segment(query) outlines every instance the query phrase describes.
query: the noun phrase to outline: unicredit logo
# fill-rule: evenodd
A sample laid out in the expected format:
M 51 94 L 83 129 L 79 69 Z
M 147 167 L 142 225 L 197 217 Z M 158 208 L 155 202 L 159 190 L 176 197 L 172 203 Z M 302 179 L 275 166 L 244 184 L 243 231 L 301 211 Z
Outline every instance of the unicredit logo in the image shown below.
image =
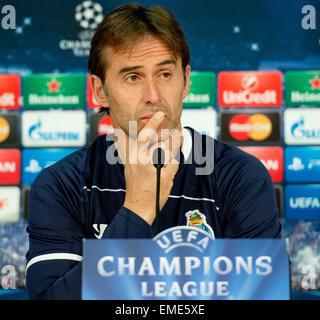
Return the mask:
M 91 75 L 88 75 L 87 78 L 87 104 L 89 108 L 95 108 L 99 107 L 99 105 L 95 99 L 93 94 L 90 81 Z
M 3 109 L 18 109 L 19 107 L 20 88 L 21 84 L 20 81 L 20 77 L 19 75 L 7 74 L 0 74 L 0 108 Z
M 218 95 L 219 105 L 223 107 L 240 106 L 259 106 L 270 107 L 281 106 L 282 100 L 282 77 L 280 72 L 275 71 L 273 72 L 221 72 L 218 76 Z
M 15 95 L 12 93 L 7 92 L 0 95 L 0 106 L 6 106 L 11 107 L 15 106 Z
M 251 116 L 244 114 L 240 114 L 235 116 L 230 120 L 229 127 L 229 132 L 231 136 L 235 139 L 239 141 L 244 141 L 250 139 L 257 141 L 261 141 L 267 139 L 270 135 L 272 131 L 272 123 L 270 119 L 266 115 L 262 114 L 255 114 Z

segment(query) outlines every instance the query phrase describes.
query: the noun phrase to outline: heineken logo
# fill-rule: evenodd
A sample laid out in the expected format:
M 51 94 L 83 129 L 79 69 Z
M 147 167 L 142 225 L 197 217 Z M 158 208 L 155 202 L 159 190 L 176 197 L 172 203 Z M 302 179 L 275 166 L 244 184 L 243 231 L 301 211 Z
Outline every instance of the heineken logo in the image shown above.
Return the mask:
M 218 95 L 219 105 L 222 107 L 278 107 L 282 105 L 282 93 L 281 89 L 282 85 L 282 77 L 280 72 L 276 71 L 270 72 L 221 72 L 218 77 Z
M 51 81 L 46 83 L 46 84 L 48 87 L 48 92 L 50 93 L 55 92 L 59 93 L 59 87 L 61 86 L 61 82 L 57 82 L 57 81 L 54 77 Z
M 286 86 L 286 104 L 289 106 L 312 105 L 316 106 L 320 104 L 320 71 L 306 71 L 308 72 L 300 71 L 294 72 L 286 72 L 285 76 Z
M 202 103 L 206 104 L 210 102 L 210 95 L 208 94 L 195 94 L 191 92 L 184 100 L 184 103 Z
M 36 74 L 34 75 L 30 75 L 23 78 L 24 84 L 24 94 L 25 108 L 35 108 L 39 109 L 44 108 L 83 108 L 85 103 L 84 101 L 85 89 L 85 79 L 84 75 L 76 74 L 59 74 L 55 75 L 45 74 Z
M 191 72 L 190 79 L 190 89 L 188 94 L 183 102 L 183 106 L 186 108 L 190 107 L 195 108 L 193 107 L 214 106 L 215 104 L 215 96 L 216 78 L 215 73 L 211 72 Z

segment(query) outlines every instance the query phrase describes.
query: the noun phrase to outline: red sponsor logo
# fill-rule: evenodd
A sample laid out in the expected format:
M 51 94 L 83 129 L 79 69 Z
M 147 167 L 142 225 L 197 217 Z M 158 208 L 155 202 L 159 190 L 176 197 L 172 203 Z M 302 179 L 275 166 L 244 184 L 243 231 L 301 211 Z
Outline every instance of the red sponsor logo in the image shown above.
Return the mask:
M 260 141 L 264 140 L 270 136 L 272 129 L 272 123 L 270 119 L 266 115 L 262 114 L 255 114 L 250 116 L 245 114 L 240 114 L 235 116 L 230 120 L 229 127 L 229 132 L 232 137 L 236 140 L 241 141 L 245 141 L 251 138 L 251 139 L 256 141 Z
M 265 147 L 244 147 L 242 146 L 238 148 L 254 156 L 260 160 L 264 164 L 271 176 L 273 183 L 279 183 L 283 181 L 283 148 L 275 146 Z
M 282 103 L 282 74 L 278 71 L 268 71 L 264 72 L 260 71 L 247 71 L 235 72 L 228 71 L 224 72 L 220 72 L 218 76 L 218 102 L 221 107 L 280 107 Z
M 110 116 L 107 116 L 99 121 L 97 129 L 99 135 L 109 134 L 114 132 L 114 131 L 111 120 Z
M 20 172 L 21 164 L 21 153 L 19 149 L 0 149 L 0 184 L 3 185 L 12 185 L 19 184 L 21 176 Z
M 99 108 L 100 108 L 100 106 L 96 101 L 93 95 L 93 94 L 90 82 L 90 75 L 88 75 L 87 78 L 87 103 L 88 107 L 92 109 Z
M 19 107 L 19 101 L 21 90 L 21 83 L 20 76 L 18 75 L 11 75 L 1 74 L 0 77 L 0 109 L 18 109 Z

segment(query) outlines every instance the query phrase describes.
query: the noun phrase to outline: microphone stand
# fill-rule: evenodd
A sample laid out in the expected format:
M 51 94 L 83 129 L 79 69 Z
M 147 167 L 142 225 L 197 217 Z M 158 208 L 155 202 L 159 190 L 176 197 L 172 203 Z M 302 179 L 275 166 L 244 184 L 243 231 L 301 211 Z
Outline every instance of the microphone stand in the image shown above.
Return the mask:
M 156 161 L 154 161 L 154 165 L 156 169 L 157 173 L 156 190 L 156 203 L 155 208 L 156 212 L 155 219 L 156 233 L 157 235 L 160 231 L 160 210 L 159 206 L 160 198 L 160 181 L 161 169 L 164 165 L 161 160 L 163 159 L 164 161 L 164 157 L 162 157 L 162 152 L 164 151 L 160 148 L 158 148 L 154 151 L 154 155 L 156 152 Z

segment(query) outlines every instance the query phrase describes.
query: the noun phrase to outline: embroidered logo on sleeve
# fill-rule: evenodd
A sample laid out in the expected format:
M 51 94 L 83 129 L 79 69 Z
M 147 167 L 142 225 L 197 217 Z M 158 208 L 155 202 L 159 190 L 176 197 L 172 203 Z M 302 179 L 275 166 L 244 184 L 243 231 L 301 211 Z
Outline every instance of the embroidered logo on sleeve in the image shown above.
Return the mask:
M 206 216 L 203 214 L 197 209 L 195 210 L 189 211 L 185 214 L 187 221 L 187 226 L 199 228 L 200 229 L 207 232 L 208 233 L 214 238 L 215 238 L 214 233 L 211 227 L 206 221 Z
M 94 230 L 99 234 L 94 234 L 97 239 L 101 239 L 104 233 L 104 232 L 108 226 L 108 224 L 93 224 L 93 226 Z

